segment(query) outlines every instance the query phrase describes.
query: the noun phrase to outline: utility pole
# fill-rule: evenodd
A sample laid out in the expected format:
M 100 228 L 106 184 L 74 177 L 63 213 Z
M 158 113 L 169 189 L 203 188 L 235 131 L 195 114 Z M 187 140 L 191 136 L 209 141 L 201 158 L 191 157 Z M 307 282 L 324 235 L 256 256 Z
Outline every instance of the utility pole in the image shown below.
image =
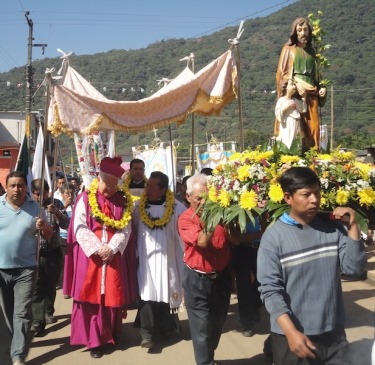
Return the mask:
M 26 10 L 25 15 L 29 27 L 28 44 L 28 53 L 26 69 L 26 114 L 25 119 L 26 117 L 25 133 L 27 138 L 28 148 L 30 148 L 31 122 L 31 115 L 33 84 L 33 73 L 34 73 L 32 65 L 32 46 L 38 47 L 42 47 L 42 54 L 44 54 L 45 47 L 47 47 L 47 44 L 33 44 L 33 21 L 29 18 L 30 12 Z
M 28 10 L 25 14 L 29 29 L 28 44 L 28 55 L 26 69 L 26 114 L 25 118 L 26 118 L 25 132 L 27 139 L 28 150 L 30 147 L 30 136 L 31 114 L 31 104 L 33 84 L 32 56 L 33 28 L 33 21 L 28 18 L 29 12 Z

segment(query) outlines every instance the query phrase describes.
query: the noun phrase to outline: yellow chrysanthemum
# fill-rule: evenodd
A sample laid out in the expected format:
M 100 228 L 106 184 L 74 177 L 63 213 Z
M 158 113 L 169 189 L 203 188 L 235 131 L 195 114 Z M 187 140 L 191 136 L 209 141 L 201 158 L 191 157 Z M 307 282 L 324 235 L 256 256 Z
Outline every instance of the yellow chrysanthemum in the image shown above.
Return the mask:
M 256 192 L 252 190 L 253 191 L 247 191 L 243 192 L 240 196 L 239 204 L 242 209 L 246 210 L 250 210 L 256 207 L 257 205 L 257 196 Z
M 246 181 L 250 176 L 249 170 L 250 166 L 248 165 L 242 165 L 244 166 L 240 166 L 237 171 L 239 181 Z
M 230 204 L 230 196 L 228 192 L 226 190 L 222 189 L 219 194 L 218 198 L 219 204 L 223 207 L 228 207 Z
M 343 206 L 347 204 L 348 202 L 349 196 L 349 192 L 344 190 L 340 188 L 337 192 L 336 198 L 336 202 L 338 205 Z
M 217 191 L 216 193 L 216 188 L 213 186 L 212 185 L 209 189 L 208 194 L 209 199 L 213 202 L 216 203 L 218 200 Z
M 364 180 L 368 180 L 370 177 L 372 167 L 370 164 L 366 164 L 361 162 L 356 162 L 355 165 L 358 169 L 362 179 Z
M 350 160 L 354 158 L 355 158 L 355 156 L 352 152 L 344 151 L 339 151 L 337 154 L 338 158 L 340 158 L 342 160 Z
M 299 161 L 300 159 L 300 157 L 299 156 L 291 155 L 283 155 L 280 157 L 280 161 L 282 164 L 287 163 L 294 163 Z
M 253 160 L 254 156 L 254 151 L 244 151 L 241 156 L 241 158 L 240 158 L 242 162 L 246 161 L 247 160 Z
M 329 154 L 319 154 L 317 157 L 318 160 L 330 161 L 333 160 L 333 156 Z
M 236 152 L 232 154 L 229 158 L 230 161 L 237 160 L 241 158 L 241 154 L 240 152 Z
M 257 157 L 258 159 L 258 161 L 265 160 L 267 160 L 271 158 L 272 156 L 273 158 L 273 152 L 271 149 L 270 151 L 260 152 Z
M 328 206 L 328 202 L 326 198 L 323 196 L 321 196 L 320 203 L 320 207 L 323 208 L 327 207 Z
M 359 201 L 360 205 L 364 205 L 369 206 L 374 205 L 375 201 L 375 191 L 370 187 L 368 187 L 358 191 Z
M 280 203 L 282 200 L 284 195 L 281 187 L 279 183 L 275 183 L 277 184 L 272 184 L 270 187 L 268 194 L 269 197 L 272 201 Z

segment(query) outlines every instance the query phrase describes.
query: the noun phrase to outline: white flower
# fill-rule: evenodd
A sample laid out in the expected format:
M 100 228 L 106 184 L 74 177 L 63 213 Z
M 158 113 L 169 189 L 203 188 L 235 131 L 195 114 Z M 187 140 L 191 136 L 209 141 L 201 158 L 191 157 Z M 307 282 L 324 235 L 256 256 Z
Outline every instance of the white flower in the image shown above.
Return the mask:
M 232 190 L 237 192 L 240 188 L 241 186 L 240 182 L 237 180 L 236 179 L 233 185 Z
M 320 178 L 321 187 L 324 189 L 327 189 L 329 185 L 329 180 L 326 178 Z

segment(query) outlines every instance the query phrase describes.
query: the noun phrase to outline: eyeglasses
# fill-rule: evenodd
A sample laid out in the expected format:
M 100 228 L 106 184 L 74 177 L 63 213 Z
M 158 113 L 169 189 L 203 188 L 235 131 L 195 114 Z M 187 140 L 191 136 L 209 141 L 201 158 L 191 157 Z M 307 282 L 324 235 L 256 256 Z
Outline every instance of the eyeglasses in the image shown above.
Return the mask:
M 40 196 L 40 192 L 36 191 L 35 193 L 33 190 L 32 194 L 39 197 Z
M 118 184 L 118 183 L 111 184 L 103 180 L 100 181 L 104 184 L 105 184 L 106 187 L 111 189 L 116 188 L 117 188 Z

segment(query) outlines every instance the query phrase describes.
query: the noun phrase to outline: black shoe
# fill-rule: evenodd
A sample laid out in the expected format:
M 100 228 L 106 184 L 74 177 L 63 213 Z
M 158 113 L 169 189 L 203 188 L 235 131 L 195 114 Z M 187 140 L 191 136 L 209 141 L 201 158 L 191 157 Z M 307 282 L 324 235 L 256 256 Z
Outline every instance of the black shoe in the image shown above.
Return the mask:
M 103 353 L 100 347 L 98 347 L 90 349 L 90 356 L 93 358 L 101 358 L 103 355 Z
M 47 315 L 49 316 L 45 316 L 45 320 L 46 324 L 52 324 L 57 322 L 57 319 L 52 315 Z
M 32 324 L 31 329 L 32 334 L 36 337 L 41 337 L 45 335 L 45 327 L 40 323 L 37 322 Z
M 245 329 L 247 330 L 242 330 L 242 332 L 241 332 L 244 337 L 251 337 L 255 335 L 255 333 L 254 329 Z
M 154 347 L 154 342 L 150 339 L 143 339 L 141 343 L 141 347 L 144 348 L 150 349 Z

